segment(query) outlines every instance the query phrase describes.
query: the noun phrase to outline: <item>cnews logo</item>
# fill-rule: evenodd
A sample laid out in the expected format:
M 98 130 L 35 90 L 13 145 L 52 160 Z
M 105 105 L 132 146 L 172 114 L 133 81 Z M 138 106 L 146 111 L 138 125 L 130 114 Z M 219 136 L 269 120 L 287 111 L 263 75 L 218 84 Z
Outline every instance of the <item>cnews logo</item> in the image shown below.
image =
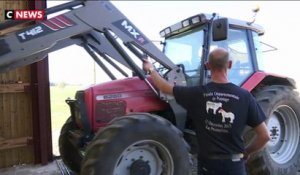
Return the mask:
M 45 15 L 45 14 L 44 10 L 5 10 L 5 14 L 4 15 L 6 20 L 43 20 Z

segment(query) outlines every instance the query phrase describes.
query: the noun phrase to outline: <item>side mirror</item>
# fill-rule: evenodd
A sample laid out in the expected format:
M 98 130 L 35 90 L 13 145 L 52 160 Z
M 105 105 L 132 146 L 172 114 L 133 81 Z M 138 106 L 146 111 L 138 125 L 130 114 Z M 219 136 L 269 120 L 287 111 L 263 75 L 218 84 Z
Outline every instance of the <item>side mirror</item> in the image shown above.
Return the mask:
M 229 29 L 228 23 L 228 19 L 226 18 L 219 18 L 221 19 L 217 19 L 213 21 L 212 27 L 212 31 L 213 41 L 219 41 L 226 40 L 228 35 L 228 27 Z

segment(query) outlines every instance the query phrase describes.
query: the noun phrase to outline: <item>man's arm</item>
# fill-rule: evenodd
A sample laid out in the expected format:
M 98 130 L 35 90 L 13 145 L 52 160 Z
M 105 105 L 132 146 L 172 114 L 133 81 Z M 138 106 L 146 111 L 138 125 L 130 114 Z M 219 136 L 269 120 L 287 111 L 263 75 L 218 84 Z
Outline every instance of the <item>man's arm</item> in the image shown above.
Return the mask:
M 155 85 L 158 89 L 164 93 L 171 95 L 173 95 L 173 88 L 174 86 L 172 85 L 159 75 L 155 70 L 153 66 L 148 60 L 144 60 L 143 65 L 143 69 L 148 72 L 150 71 L 150 74 Z
M 262 122 L 262 123 L 255 127 L 254 130 L 256 134 L 256 136 L 254 140 L 246 147 L 244 155 L 245 160 L 246 160 L 254 153 L 255 153 L 263 148 L 270 139 L 270 138 L 267 127 L 265 123 L 266 122 Z

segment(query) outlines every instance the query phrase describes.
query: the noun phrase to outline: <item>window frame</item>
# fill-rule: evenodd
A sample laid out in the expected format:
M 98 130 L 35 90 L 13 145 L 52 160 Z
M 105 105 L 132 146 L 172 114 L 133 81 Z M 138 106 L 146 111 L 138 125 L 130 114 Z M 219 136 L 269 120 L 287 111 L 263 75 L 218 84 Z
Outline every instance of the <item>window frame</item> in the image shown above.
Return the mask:
M 248 59 L 250 59 L 249 62 L 251 65 L 252 72 L 248 75 L 249 76 L 242 80 L 241 81 L 235 85 L 241 86 L 256 72 L 258 71 L 258 66 L 255 49 L 253 36 L 252 33 L 253 31 L 248 29 L 236 26 L 230 25 L 229 24 L 229 29 L 228 33 L 231 30 L 244 31 L 246 40 L 246 45 L 248 53 Z M 213 43 L 211 40 L 212 38 L 212 34 L 210 34 L 210 42 L 209 46 L 208 48 L 210 53 L 211 44 Z M 206 73 L 205 72 L 206 79 L 211 79 L 207 76 L 210 74 Z M 229 39 L 227 38 L 227 40 L 231 40 Z M 205 71 L 208 72 L 209 70 Z M 202 83 L 205 84 L 205 82 Z

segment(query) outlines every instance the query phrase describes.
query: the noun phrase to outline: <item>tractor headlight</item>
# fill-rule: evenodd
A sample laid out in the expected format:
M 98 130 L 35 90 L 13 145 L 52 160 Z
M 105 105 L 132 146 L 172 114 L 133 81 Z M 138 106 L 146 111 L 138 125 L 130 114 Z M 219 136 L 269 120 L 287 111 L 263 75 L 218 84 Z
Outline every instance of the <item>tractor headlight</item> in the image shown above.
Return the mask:
M 182 22 L 182 26 L 185 27 L 189 26 L 190 24 L 189 20 L 185 20 Z

